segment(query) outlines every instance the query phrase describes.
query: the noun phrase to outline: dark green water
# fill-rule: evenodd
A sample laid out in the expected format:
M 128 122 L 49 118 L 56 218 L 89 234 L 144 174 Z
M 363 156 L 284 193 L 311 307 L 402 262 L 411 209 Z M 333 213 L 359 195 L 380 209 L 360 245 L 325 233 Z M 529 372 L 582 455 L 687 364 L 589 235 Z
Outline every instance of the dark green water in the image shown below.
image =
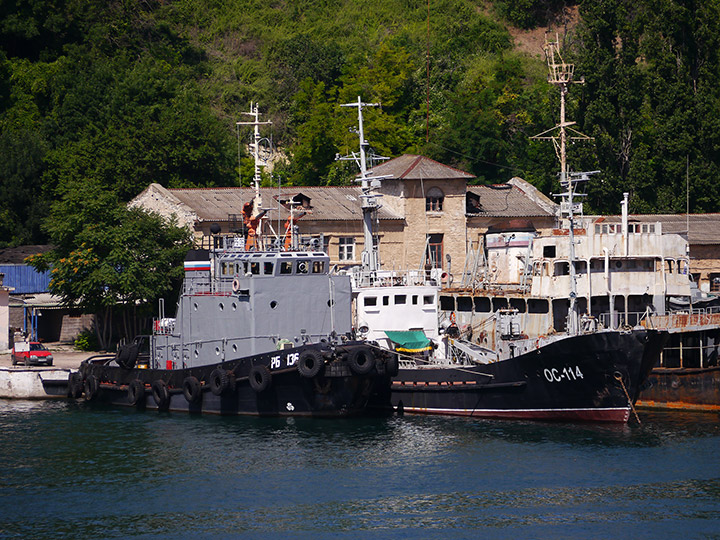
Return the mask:
M 556 424 L 417 417 L 339 420 L 273 419 L 203 417 L 91 407 L 83 403 L 0 401 L 0 538 L 571 538 L 720 538 L 720 419 L 714 414 L 642 413 L 643 425 L 617 426 Z

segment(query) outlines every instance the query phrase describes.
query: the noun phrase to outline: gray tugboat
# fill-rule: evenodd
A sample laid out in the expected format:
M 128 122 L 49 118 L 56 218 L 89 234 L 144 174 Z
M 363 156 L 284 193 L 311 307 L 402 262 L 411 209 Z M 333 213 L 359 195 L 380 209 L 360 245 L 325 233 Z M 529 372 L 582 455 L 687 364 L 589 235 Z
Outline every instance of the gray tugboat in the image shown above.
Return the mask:
M 164 317 L 162 302 L 150 336 L 138 336 L 132 344 L 122 347 L 116 355 L 92 357 L 82 363 L 80 369 L 70 377 L 68 393 L 71 397 L 141 408 L 227 414 L 325 416 L 341 416 L 363 413 L 371 397 L 385 393 L 398 368 L 397 355 L 351 339 L 351 277 L 331 274 L 326 253 L 307 251 L 263 251 L 261 235 L 262 203 L 259 193 L 259 143 L 257 110 L 255 106 L 255 125 L 256 199 L 246 206 L 246 233 L 238 237 L 214 235 L 208 248 L 191 251 L 186 258 L 184 283 L 175 318 Z M 279 237 L 274 246 L 285 245 Z

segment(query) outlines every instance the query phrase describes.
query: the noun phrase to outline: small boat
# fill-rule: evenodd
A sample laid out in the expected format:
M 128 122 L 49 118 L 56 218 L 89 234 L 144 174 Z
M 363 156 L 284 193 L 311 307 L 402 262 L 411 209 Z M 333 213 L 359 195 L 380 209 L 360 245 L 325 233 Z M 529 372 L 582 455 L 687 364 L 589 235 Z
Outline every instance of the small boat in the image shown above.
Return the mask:
M 371 347 L 367 342 L 352 340 L 350 277 L 331 273 L 328 254 L 316 251 L 283 251 L 285 244 L 280 237 L 275 242 L 276 250 L 264 250 L 261 234 L 262 204 L 259 187 L 259 167 L 256 160 L 255 199 L 245 207 L 246 235 L 220 235 L 216 224 L 210 246 L 190 251 L 184 263 L 185 276 L 175 318 L 165 317 L 163 301 L 151 335 L 140 336 L 113 355 L 90 357 L 69 377 L 68 396 L 76 398 L 84 394 L 85 400 L 150 409 L 227 414 L 336 417 L 364 413 L 368 404 L 398 370 L 396 353 Z M 259 160 L 257 105 L 251 114 L 255 115 L 255 158 Z

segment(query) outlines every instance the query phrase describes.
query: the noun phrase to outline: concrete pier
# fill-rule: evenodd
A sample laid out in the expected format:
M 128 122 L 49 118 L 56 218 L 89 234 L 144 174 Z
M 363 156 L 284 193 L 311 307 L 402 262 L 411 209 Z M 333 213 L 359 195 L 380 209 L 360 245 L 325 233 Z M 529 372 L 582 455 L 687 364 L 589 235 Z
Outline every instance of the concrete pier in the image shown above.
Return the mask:
M 68 379 L 71 369 L 40 367 L 42 368 L 22 367 L 0 367 L 0 398 L 11 399 L 43 399 L 65 397 Z
M 66 395 L 68 378 L 71 372 L 77 370 L 81 362 L 95 353 L 89 352 L 80 352 L 67 348 L 55 348 L 48 345 L 53 355 L 53 367 L 13 366 L 10 353 L 0 354 L 0 399 L 38 399 L 61 398 Z

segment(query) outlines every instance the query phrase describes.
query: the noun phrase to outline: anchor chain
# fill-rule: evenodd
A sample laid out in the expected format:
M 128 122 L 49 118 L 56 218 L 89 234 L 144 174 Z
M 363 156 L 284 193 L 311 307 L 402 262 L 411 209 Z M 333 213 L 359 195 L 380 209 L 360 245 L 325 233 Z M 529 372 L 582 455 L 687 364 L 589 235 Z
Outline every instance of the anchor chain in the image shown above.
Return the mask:
M 627 390 L 622 379 L 622 374 L 616 371 L 614 374 L 614 378 L 619 381 L 622 388 L 627 398 L 629 404 L 638 424 L 641 424 L 641 422 Z

